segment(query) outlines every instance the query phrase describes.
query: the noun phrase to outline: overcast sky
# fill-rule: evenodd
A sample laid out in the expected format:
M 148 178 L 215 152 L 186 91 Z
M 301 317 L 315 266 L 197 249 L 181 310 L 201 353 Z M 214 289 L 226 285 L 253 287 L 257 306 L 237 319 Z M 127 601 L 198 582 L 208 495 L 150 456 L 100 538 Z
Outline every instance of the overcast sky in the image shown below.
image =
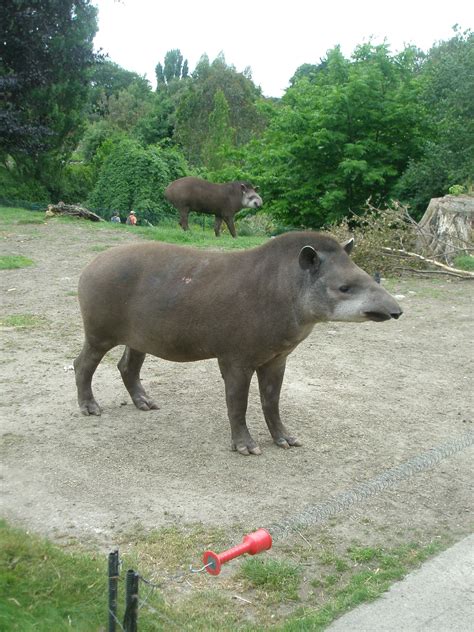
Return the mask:
M 296 69 L 304 63 L 318 63 L 329 49 L 340 43 L 345 56 L 349 56 L 356 46 L 372 38 L 375 43 L 381 43 L 386 38 L 394 52 L 411 43 L 427 51 L 434 42 L 451 37 L 453 25 L 458 24 L 463 29 L 472 28 L 474 23 L 474 0 L 285 0 L 238 0 L 234 2 L 219 0 L 94 0 L 99 10 L 99 30 L 95 40 L 96 49 L 102 48 L 120 66 L 146 76 L 155 86 L 155 65 L 162 62 L 168 50 L 179 48 L 192 71 L 203 53 L 207 53 L 211 61 L 222 51 L 227 62 L 241 71 L 250 66 L 254 82 L 261 87 L 265 96 L 281 96 Z

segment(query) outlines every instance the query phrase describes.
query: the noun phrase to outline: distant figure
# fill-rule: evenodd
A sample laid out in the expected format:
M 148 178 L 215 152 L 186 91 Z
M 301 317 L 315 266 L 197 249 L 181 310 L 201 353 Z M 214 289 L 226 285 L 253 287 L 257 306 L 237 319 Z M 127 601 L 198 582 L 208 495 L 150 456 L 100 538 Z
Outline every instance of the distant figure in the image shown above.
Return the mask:
M 121 220 L 118 212 L 116 211 L 115 211 L 112 216 L 110 221 L 114 223 L 121 223 Z
M 136 216 L 135 211 L 132 210 L 128 216 L 126 222 L 126 224 L 134 226 L 137 224 L 137 220 Z

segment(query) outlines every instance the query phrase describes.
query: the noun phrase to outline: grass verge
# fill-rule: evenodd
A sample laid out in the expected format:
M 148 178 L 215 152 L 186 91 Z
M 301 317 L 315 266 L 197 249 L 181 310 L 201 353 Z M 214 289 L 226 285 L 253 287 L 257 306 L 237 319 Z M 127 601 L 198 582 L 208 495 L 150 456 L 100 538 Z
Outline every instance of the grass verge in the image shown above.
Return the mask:
M 214 578 L 205 573 L 193 575 L 189 572 L 189 564 L 196 559 L 196 553 L 210 547 L 221 551 L 229 542 L 229 534 L 220 529 L 206 529 L 199 525 L 180 529 L 173 527 L 150 533 L 138 532 L 124 536 L 120 548 L 123 565 L 119 587 L 119 619 L 123 618 L 124 578 L 126 569 L 132 567 L 159 587 L 153 590 L 145 584 L 140 584 L 139 628 L 142 632 L 158 630 L 223 631 L 259 632 L 272 629 L 287 632 L 322 630 L 336 618 L 361 603 L 373 600 L 426 559 L 446 546 L 448 540 L 440 538 L 437 543 L 412 543 L 391 547 L 352 545 L 343 552 L 334 548 L 323 548 L 321 542 L 310 551 L 323 551 L 309 556 L 292 546 L 292 561 L 282 559 L 282 550 L 273 550 L 270 557 L 248 558 Z M 71 629 L 85 631 L 105 629 L 107 620 L 107 584 L 106 555 L 68 550 L 0 522 L 0 629 L 6 631 L 57 631 Z

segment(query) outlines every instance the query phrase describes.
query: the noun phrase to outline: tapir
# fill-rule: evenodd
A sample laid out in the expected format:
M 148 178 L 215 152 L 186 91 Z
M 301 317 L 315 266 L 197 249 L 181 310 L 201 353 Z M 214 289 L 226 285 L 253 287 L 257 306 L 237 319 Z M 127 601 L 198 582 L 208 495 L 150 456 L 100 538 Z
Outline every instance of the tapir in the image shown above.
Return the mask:
M 217 238 L 220 234 L 222 220 L 226 224 L 232 237 L 236 237 L 234 217 L 237 212 L 244 208 L 257 209 L 262 206 L 262 199 L 251 183 L 241 181 L 237 181 L 219 184 L 209 182 L 198 177 L 183 177 L 171 183 L 166 189 L 164 193 L 168 201 L 176 207 L 180 214 L 179 223 L 184 230 L 188 230 L 188 215 L 191 210 L 215 215 L 214 230 Z
M 289 232 L 251 249 L 231 252 L 206 251 L 188 247 L 155 242 L 117 246 L 99 255 L 84 269 L 79 282 L 79 299 L 85 331 L 84 345 L 74 364 L 80 410 L 86 415 L 100 415 L 100 408 L 93 395 L 91 384 L 94 372 L 106 352 L 117 345 L 126 345 L 118 365 L 123 381 L 136 407 L 142 410 L 156 409 L 157 405 L 141 385 L 140 372 L 146 353 L 171 361 L 188 362 L 216 358 L 224 381 L 226 402 L 231 429 L 231 448 L 243 455 L 260 454 L 261 450 L 250 434 L 246 424 L 246 412 L 250 382 L 253 374 L 257 373 L 263 414 L 274 443 L 283 448 L 302 445 L 280 419 L 279 402 L 287 357 L 310 333 L 316 323 L 330 321 L 366 322 L 398 319 L 403 312 L 395 299 L 349 258 L 354 240 L 340 244 L 327 234 L 312 232 Z

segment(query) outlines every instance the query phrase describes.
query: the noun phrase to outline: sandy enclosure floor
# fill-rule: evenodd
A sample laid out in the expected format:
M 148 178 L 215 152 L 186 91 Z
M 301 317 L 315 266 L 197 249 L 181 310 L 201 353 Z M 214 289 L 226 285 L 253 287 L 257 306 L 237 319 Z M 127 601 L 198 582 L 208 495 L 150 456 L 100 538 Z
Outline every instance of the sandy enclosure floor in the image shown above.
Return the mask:
M 134 235 L 117 230 L 91 231 L 86 225 L 51 221 L 44 225 L 24 225 L 2 235 L 2 254 L 21 254 L 35 260 L 35 267 L 0 272 L 2 315 L 33 314 L 43 318 L 34 328 L 2 327 L 1 404 L 1 513 L 11 521 L 54 538 L 74 536 L 85 542 L 111 543 L 132 523 L 148 528 L 199 521 L 211 525 L 244 525 L 249 528 L 269 525 L 351 488 L 410 458 L 472 430 L 472 283 L 408 278 L 390 283 L 392 293 L 405 295 L 401 302 L 406 314 L 398 321 L 383 323 L 317 325 L 312 334 L 290 357 L 282 393 L 282 414 L 288 426 L 303 442 L 303 447 L 283 451 L 272 443 L 261 413 L 256 382 L 252 383 L 248 414 L 249 427 L 264 453 L 258 457 L 243 457 L 231 451 L 223 387 L 216 361 L 176 364 L 148 357 L 141 373 L 144 384 L 161 408 L 147 413 L 134 409 L 115 366 L 123 350 L 115 348 L 100 365 L 94 380 L 95 394 L 103 409 L 102 417 L 83 417 L 77 408 L 72 362 L 82 346 L 82 327 L 76 293 L 80 271 L 100 248 L 135 239 Z M 472 448 L 467 449 L 340 516 L 338 528 L 357 533 L 362 515 L 386 530 L 402 526 L 467 533 L 470 521 Z

